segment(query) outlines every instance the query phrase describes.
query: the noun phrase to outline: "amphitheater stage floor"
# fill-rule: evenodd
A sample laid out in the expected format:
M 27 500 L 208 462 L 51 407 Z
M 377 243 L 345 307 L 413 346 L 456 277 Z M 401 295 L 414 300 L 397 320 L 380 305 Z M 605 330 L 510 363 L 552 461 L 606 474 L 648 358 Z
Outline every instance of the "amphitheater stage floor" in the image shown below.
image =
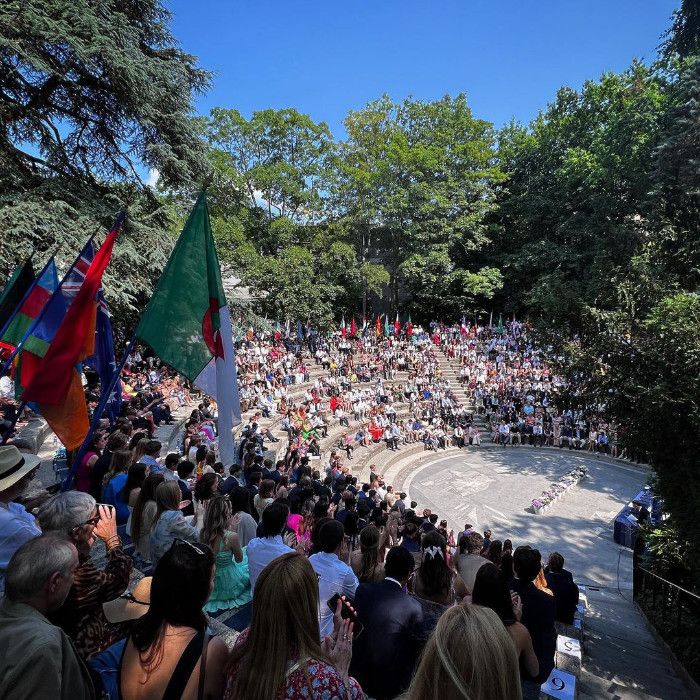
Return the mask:
M 527 543 L 540 549 L 544 559 L 553 551 L 560 551 L 578 583 L 616 588 L 631 588 L 631 551 L 613 543 L 613 519 L 621 509 L 646 483 L 647 469 L 579 452 L 553 449 L 537 449 L 526 446 L 502 448 L 494 446 L 448 454 L 443 457 L 428 452 L 402 466 L 389 482 L 394 484 L 397 491 L 407 491 L 410 499 L 418 502 L 418 509 L 429 507 L 447 521 L 456 534 L 468 522 L 480 531 L 490 527 L 496 539 L 510 538 L 516 546 Z M 530 511 L 531 500 L 537 497 L 569 469 L 579 464 L 587 466 L 590 474 L 544 514 L 536 515 Z

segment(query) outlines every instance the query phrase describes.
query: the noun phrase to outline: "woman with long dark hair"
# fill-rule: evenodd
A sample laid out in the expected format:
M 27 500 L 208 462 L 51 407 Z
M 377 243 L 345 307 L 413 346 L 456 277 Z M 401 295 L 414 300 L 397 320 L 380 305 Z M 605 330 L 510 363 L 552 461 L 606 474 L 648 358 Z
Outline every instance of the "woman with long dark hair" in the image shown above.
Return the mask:
M 485 556 L 490 561 L 497 567 L 500 566 L 501 561 L 503 553 L 503 546 L 500 540 L 493 540 L 491 543 Z
M 428 639 L 443 612 L 460 598 L 467 596 L 468 592 L 462 578 L 448 565 L 445 539 L 435 529 L 424 536 L 421 545 L 421 563 L 409 580 L 409 590 L 423 609 L 422 637 L 424 641 Z
M 350 563 L 351 567 L 361 583 L 373 583 L 382 581 L 384 578 L 384 563 L 379 560 L 379 547 L 380 533 L 377 527 L 370 523 L 362 529 L 359 536 L 360 546 L 359 550 L 355 550 L 351 555 Z
M 233 516 L 237 516 L 237 525 L 236 529 L 241 547 L 246 547 L 250 540 L 256 537 L 257 524 L 250 512 L 250 500 L 248 490 L 243 487 L 235 486 L 229 493 L 229 497 L 232 507 Z
M 86 493 L 90 491 L 92 470 L 101 455 L 102 451 L 107 446 L 107 433 L 103 431 L 95 431 L 76 471 L 75 482 L 75 489 Z
M 214 569 L 214 557 L 210 548 L 201 543 L 193 544 L 177 539 L 161 558 L 156 567 L 151 587 L 150 606 L 148 612 L 135 622 L 126 644 L 120 671 L 120 688 L 122 700 L 145 700 L 165 698 L 181 698 L 188 700 L 220 698 L 223 690 L 225 664 L 227 659 L 227 647 L 219 637 L 210 637 L 207 631 L 207 619 L 202 609 L 211 591 Z
M 219 475 L 214 472 L 210 472 L 204 475 L 196 482 L 194 490 L 194 494 L 195 501 L 199 504 L 207 503 L 212 497 L 218 493 L 218 488 L 220 481 Z
M 528 675 L 534 678 L 539 674 L 539 663 L 533 647 L 532 639 L 528 630 L 520 621 L 522 613 L 522 604 L 518 595 L 510 592 L 502 579 L 496 566 L 484 565 L 477 571 L 472 598 L 472 604 L 490 608 L 497 614 L 504 625 L 515 646 L 521 665 Z
M 431 531 L 424 536 L 421 544 L 422 556 L 421 563 L 411 580 L 409 584 L 412 591 L 417 597 L 441 605 L 451 605 L 459 598 L 465 597 L 468 593 L 461 578 L 448 566 L 446 552 L 446 540 L 436 531 Z

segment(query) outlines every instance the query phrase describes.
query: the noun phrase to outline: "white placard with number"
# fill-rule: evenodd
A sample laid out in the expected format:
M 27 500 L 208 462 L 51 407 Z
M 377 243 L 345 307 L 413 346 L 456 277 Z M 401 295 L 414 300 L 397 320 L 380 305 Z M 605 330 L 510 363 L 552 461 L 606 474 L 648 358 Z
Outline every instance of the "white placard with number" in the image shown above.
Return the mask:
M 580 661 L 581 657 L 581 646 L 579 640 L 566 636 L 558 635 L 557 640 L 557 652 L 571 656 L 576 656 Z
M 574 700 L 575 696 L 576 678 L 571 674 L 556 668 L 554 668 L 550 674 L 546 682 L 541 685 L 541 691 L 548 696 L 557 700 Z

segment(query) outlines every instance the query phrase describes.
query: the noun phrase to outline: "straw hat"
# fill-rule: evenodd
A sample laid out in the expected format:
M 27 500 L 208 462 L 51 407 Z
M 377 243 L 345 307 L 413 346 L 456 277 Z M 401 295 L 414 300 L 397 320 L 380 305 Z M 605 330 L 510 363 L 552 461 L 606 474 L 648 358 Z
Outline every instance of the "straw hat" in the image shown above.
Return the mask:
M 103 611 L 108 621 L 113 624 L 121 623 L 127 621 L 135 620 L 141 617 L 149 610 L 151 590 L 152 577 L 143 577 L 135 586 L 131 594 L 127 591 L 118 598 L 114 600 L 103 603 Z
M 30 472 L 39 466 L 41 459 L 34 454 L 22 453 L 15 445 L 9 445 L 5 446 L 0 446 L 0 492 L 9 488 L 20 480 Z

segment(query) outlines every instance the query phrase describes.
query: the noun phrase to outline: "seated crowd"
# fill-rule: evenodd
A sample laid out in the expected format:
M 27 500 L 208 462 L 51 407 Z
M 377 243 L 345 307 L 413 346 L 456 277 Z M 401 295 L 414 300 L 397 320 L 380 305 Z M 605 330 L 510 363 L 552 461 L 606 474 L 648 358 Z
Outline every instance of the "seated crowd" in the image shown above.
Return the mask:
M 459 364 L 459 381 L 468 393 L 478 414 L 484 414 L 489 423 L 492 442 L 504 445 L 522 445 L 565 447 L 609 454 L 613 457 L 625 457 L 618 449 L 618 426 L 603 420 L 597 407 L 588 411 L 566 409 L 560 415 L 554 406 L 554 398 L 564 386 L 564 379 L 555 372 L 544 357 L 544 353 L 534 345 L 527 325 L 514 321 L 506 324 L 502 330 L 477 326 L 467 327 L 458 325 L 438 329 L 439 342 L 445 354 Z
M 289 436 L 285 464 L 290 467 L 304 455 L 319 456 L 324 451 L 322 441 L 336 425 L 346 429 L 332 446 L 351 462 L 357 449 L 365 451 L 380 443 L 395 451 L 404 445 L 420 442 L 426 451 L 483 444 L 477 415 L 484 415 L 493 442 L 503 445 L 557 446 L 606 453 L 614 457 L 626 457 L 618 448 L 618 426 L 602 419 L 597 406 L 587 411 L 565 410 L 559 414 L 553 402 L 565 383 L 549 366 L 542 352 L 533 345 L 527 326 L 514 321 L 501 330 L 479 326 L 431 324 L 431 333 L 416 327 L 411 336 L 375 337 L 374 333 L 358 338 L 315 338 L 311 355 L 325 371 L 294 401 L 287 388 L 295 382 L 310 379 L 301 348 L 278 336 L 268 342 L 252 341 L 242 344 L 243 363 L 239 369 L 249 371 L 240 378 L 241 388 L 248 387 L 251 413 L 243 437 L 256 437 L 259 442 L 277 440 L 270 429 L 261 427 L 261 419 L 279 417 L 279 428 Z M 443 377 L 436 353 L 437 347 L 459 366 L 459 381 L 468 398 L 461 403 L 447 377 Z

